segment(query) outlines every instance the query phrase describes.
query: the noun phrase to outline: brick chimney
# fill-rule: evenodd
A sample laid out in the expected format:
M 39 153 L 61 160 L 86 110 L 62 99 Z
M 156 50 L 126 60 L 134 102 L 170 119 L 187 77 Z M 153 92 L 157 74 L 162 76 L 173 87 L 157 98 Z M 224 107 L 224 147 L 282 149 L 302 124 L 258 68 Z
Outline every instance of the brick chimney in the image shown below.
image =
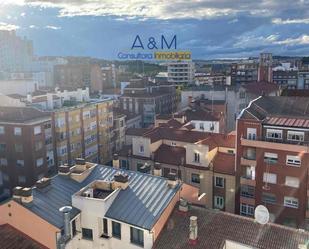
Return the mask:
M 24 204 L 28 204 L 32 202 L 33 200 L 32 188 L 26 188 L 28 187 L 23 188 L 19 186 L 18 186 L 13 189 L 13 199 Z
M 174 173 L 170 172 L 167 177 L 168 186 L 172 188 L 175 188 L 177 184 L 177 180 L 176 173 Z
M 128 186 L 129 185 L 128 176 L 127 174 L 121 172 L 117 172 L 114 176 L 114 180 L 112 184 L 112 187 L 113 189 L 120 188 L 123 190 L 125 190 Z
M 157 162 L 155 162 L 154 167 L 154 175 L 157 176 L 162 176 L 162 171 L 161 164 Z

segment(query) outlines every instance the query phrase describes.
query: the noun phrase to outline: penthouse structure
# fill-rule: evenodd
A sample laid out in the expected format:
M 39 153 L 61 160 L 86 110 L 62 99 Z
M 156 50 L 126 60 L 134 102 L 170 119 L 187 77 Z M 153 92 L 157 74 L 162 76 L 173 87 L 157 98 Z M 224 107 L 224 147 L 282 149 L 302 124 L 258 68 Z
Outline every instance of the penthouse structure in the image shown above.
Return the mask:
M 270 213 L 271 221 L 278 223 L 296 227 L 307 228 L 306 221 L 308 217 L 308 192 L 309 140 L 309 99 L 304 97 L 268 97 L 260 97 L 252 101 L 247 108 L 242 111 L 237 121 L 237 142 L 236 146 L 237 154 L 236 158 L 237 180 L 237 212 L 243 215 L 249 216 L 253 216 L 254 209 L 257 205 L 262 204 L 266 206 Z
M 65 166 L 59 167 L 59 174 L 51 179 L 45 178 L 40 181 L 32 188 L 15 188 L 13 199 L 7 201 L 0 206 L 0 226 L 7 224 L 16 229 L 47 248 L 55 249 L 60 248 L 74 249 L 79 248 L 128 248 L 135 249 L 142 248 L 151 249 L 156 241 L 173 209 L 181 197 L 194 201 L 193 196 L 197 197 L 197 189 L 182 183 L 174 179 L 167 180 L 161 177 L 130 171 L 119 170 L 108 166 L 97 165 L 76 159 L 76 163 L 73 167 Z
M 126 135 L 126 140 L 127 146 L 119 152 L 119 165 L 118 167 L 146 173 L 152 173 L 169 178 L 171 174 L 182 181 L 198 188 L 202 199 L 207 207 L 216 208 L 230 212 L 234 212 L 235 170 L 234 166 L 235 136 L 231 134 L 227 135 L 194 131 L 183 128 L 173 128 L 177 126 L 177 119 L 164 126 L 160 126 L 153 129 L 128 129 Z

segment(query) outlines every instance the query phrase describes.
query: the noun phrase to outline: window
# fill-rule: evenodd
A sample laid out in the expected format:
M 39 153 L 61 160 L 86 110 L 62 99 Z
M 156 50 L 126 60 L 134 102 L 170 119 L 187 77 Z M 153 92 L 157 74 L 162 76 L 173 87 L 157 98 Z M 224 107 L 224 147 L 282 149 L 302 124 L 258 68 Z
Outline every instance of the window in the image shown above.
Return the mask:
M 262 195 L 262 202 L 269 204 L 275 204 L 276 202 L 276 196 L 274 194 L 268 193 L 263 192 Z
M 287 136 L 287 140 L 294 141 L 304 141 L 304 132 L 288 131 Z
M 18 176 L 18 183 L 23 184 L 26 182 L 26 177 L 24 176 Z
M 220 177 L 215 177 L 215 186 L 218 187 L 223 188 L 224 186 L 224 178 Z
M 194 154 L 194 162 L 199 163 L 200 161 L 200 153 L 196 152 Z
M 108 235 L 108 220 L 105 218 L 103 218 L 103 233 L 104 235 Z
M 267 183 L 269 183 L 276 184 L 277 182 L 277 175 L 272 173 L 264 173 L 263 176 L 263 181 Z
M 256 128 L 247 128 L 247 139 L 252 140 L 256 140 Z
M 285 195 L 284 200 L 284 205 L 285 207 L 298 208 L 298 199 L 293 197 L 286 197 Z
M 266 137 L 268 138 L 275 139 L 282 139 L 282 130 L 271 129 L 267 129 Z
M 199 124 L 200 130 L 204 130 L 204 123 L 201 123 Z
M 286 176 L 285 181 L 285 185 L 290 187 L 299 188 L 299 183 L 300 185 L 299 179 L 296 177 Z
M 176 142 L 171 142 L 171 146 L 176 146 L 177 145 Z
M 6 144 L 2 143 L 0 143 L 0 150 L 1 152 L 5 152 L 6 150 Z
M 75 218 L 72 222 L 72 237 L 74 237 L 75 236 L 77 232 L 76 225 L 76 220 Z
M 43 158 L 38 158 L 36 161 L 36 166 L 39 167 L 43 165 Z
M 35 151 L 38 151 L 43 148 L 43 143 L 41 141 L 37 141 L 36 143 L 35 141 Z
M 266 152 L 264 154 L 264 162 L 270 164 L 276 164 L 278 161 L 278 155 L 274 153 L 270 153 Z
M 138 229 L 136 228 L 130 227 L 130 237 L 131 243 L 142 246 L 143 248 L 144 244 L 144 234 L 143 230 Z
M 15 151 L 18 152 L 23 152 L 23 148 L 22 144 L 15 144 Z
M 224 198 L 220 196 L 214 196 L 214 208 L 223 209 L 224 207 Z
M 241 202 L 240 207 L 240 214 L 242 215 L 249 216 L 253 216 L 254 212 L 254 206 L 247 204 L 242 204 Z
M 0 166 L 7 166 L 8 164 L 7 159 L 5 158 L 0 158 Z
M 37 135 L 41 133 L 41 126 L 35 126 L 34 129 L 34 135 Z
M 93 240 L 93 234 L 92 229 L 84 228 L 82 228 L 82 238 L 85 239 L 89 240 Z
M 18 160 L 17 159 L 16 164 L 18 167 L 23 167 L 24 165 L 24 160 Z
M 22 129 L 19 127 L 14 127 L 14 135 L 18 136 L 22 135 Z
M 142 145 L 140 145 L 139 150 L 140 153 L 143 153 L 144 151 L 144 146 Z
M 228 150 L 226 151 L 230 154 L 234 154 L 234 150 Z
M 121 169 L 124 169 L 129 170 L 129 161 L 127 160 L 121 160 L 120 163 Z
M 0 126 L 0 134 L 5 134 L 5 130 L 4 126 Z
M 286 162 L 287 165 L 292 166 L 296 166 L 296 167 L 301 165 L 301 160 L 299 156 L 297 156 L 287 155 Z
M 240 195 L 247 198 L 254 198 L 255 194 L 255 188 L 253 186 L 247 185 L 241 185 L 241 188 Z
M 121 239 L 121 224 L 117 222 L 112 221 L 112 236 L 117 238 Z
M 192 173 L 191 178 L 191 182 L 194 183 L 198 183 L 199 185 L 200 181 L 200 175 L 198 174 Z

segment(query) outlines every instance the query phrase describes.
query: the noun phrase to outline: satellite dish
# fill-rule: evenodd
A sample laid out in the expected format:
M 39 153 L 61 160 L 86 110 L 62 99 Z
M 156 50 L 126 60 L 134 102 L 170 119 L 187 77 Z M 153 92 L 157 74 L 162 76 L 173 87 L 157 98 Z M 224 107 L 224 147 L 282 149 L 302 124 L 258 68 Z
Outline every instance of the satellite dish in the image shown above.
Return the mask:
M 269 212 L 268 210 L 265 206 L 261 205 L 258 205 L 255 209 L 254 215 L 255 219 L 258 223 L 263 225 L 267 223 L 268 223 L 270 215 L 269 216 Z

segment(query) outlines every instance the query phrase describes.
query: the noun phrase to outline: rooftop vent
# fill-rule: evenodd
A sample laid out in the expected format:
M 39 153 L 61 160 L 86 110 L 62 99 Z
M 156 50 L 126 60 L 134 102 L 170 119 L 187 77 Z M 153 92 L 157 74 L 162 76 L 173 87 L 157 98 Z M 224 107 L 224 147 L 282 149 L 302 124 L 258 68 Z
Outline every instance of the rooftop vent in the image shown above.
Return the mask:
M 174 188 L 175 188 L 177 184 L 177 180 L 176 173 L 174 173 L 170 172 L 167 177 L 168 185 L 169 187 Z
M 95 167 L 96 165 L 96 164 L 88 162 L 85 162 L 85 160 L 80 158 L 79 158 L 75 160 L 76 164 L 72 167 L 70 169 L 70 177 L 74 180 L 78 182 L 81 182 L 87 178 Z
M 150 163 L 147 163 L 147 162 L 143 164 L 139 169 L 140 172 L 143 173 L 150 173 L 151 167 Z
M 119 169 L 119 158 L 118 154 L 114 154 L 113 157 L 113 162 L 112 160 L 113 167 Z
M 76 164 L 81 165 L 85 165 L 86 163 L 85 159 L 83 158 L 76 158 L 75 161 Z
M 66 176 L 70 175 L 70 168 L 72 168 L 68 165 L 62 165 L 58 167 L 58 171 L 59 175 L 63 175 Z
M 38 190 L 45 191 L 49 190 L 50 185 L 51 181 L 51 179 L 49 178 L 43 178 L 41 179 L 36 182 L 36 186 Z
M 70 219 L 70 215 L 72 208 L 71 206 L 64 206 L 59 209 L 59 210 L 62 214 L 63 212 L 64 224 L 64 234 L 62 239 L 65 241 L 67 241 L 71 236 L 71 232 Z
M 184 212 L 184 213 L 188 212 L 188 201 L 183 198 L 180 198 L 179 207 L 180 208 L 178 208 L 180 212 Z
M 128 174 L 123 173 L 121 172 L 117 172 L 114 176 L 113 189 L 120 188 L 124 190 L 125 189 L 128 187 L 129 183 L 128 176 L 129 178 Z
M 156 162 L 154 165 L 154 175 L 157 176 L 162 176 L 162 168 L 160 163 Z
M 189 244 L 192 245 L 196 245 L 197 243 L 198 236 L 198 232 L 197 217 L 195 216 L 191 216 L 190 219 L 189 236 Z

